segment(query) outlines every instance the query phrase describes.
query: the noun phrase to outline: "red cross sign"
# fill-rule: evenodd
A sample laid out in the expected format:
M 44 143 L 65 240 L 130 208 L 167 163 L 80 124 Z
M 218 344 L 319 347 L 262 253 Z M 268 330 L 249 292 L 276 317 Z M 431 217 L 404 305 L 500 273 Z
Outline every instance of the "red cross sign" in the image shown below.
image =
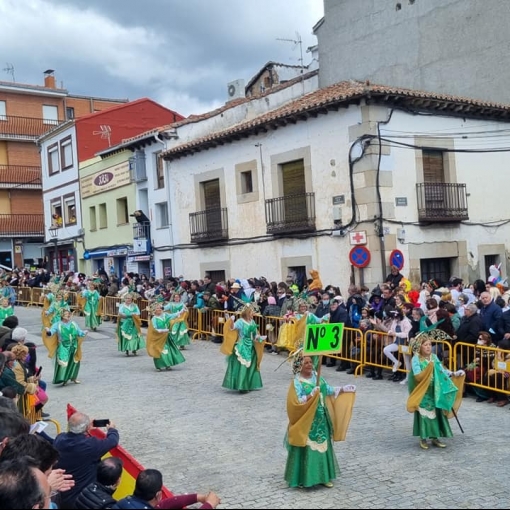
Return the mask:
M 367 242 L 366 231 L 360 231 L 356 232 L 350 232 L 349 237 L 350 235 L 350 244 L 353 245 L 362 245 L 367 244 Z

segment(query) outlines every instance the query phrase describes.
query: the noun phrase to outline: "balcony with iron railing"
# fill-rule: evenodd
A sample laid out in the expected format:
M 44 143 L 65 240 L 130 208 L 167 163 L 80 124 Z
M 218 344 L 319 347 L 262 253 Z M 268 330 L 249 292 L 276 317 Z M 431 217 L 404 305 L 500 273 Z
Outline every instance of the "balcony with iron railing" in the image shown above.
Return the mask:
M 191 241 L 195 243 L 220 242 L 228 240 L 228 221 L 227 208 L 215 208 L 189 214 Z
M 0 237 L 10 237 L 17 236 L 21 237 L 25 236 L 36 237 L 44 237 L 44 214 L 0 214 Z
M 63 120 L 53 120 L 38 118 L 24 117 L 18 116 L 0 115 L 0 139 L 27 140 L 35 140 L 40 136 L 64 122 Z
M 467 197 L 466 184 L 433 182 L 416 183 L 417 192 L 418 214 L 419 221 L 426 222 L 458 222 L 469 219 Z
M 307 193 L 285 196 L 266 200 L 265 204 L 266 222 L 266 229 L 268 234 L 286 234 L 306 232 L 312 232 L 316 230 L 315 201 L 315 193 Z
M 0 189 L 7 189 L 15 187 L 17 188 L 32 189 L 42 189 L 41 171 L 41 167 L 34 166 L 14 165 L 0 165 Z
M 133 239 L 151 239 L 150 234 L 150 222 L 138 222 L 132 224 L 133 228 Z

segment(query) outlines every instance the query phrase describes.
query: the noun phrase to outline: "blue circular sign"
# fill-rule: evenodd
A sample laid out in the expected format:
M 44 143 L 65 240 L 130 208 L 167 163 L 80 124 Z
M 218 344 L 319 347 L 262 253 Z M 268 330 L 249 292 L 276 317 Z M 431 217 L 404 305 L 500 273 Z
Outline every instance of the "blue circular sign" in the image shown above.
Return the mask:
M 349 260 L 354 267 L 362 268 L 366 267 L 370 262 L 371 257 L 370 252 L 365 246 L 355 246 L 350 250 L 349 255 Z
M 90 253 L 89 251 L 85 251 L 83 254 L 83 258 L 86 260 L 89 260 L 91 256 L 90 257 Z
M 399 250 L 396 249 L 391 252 L 389 259 L 390 267 L 393 266 L 397 267 L 399 271 L 403 268 L 404 264 L 404 257 L 403 253 Z

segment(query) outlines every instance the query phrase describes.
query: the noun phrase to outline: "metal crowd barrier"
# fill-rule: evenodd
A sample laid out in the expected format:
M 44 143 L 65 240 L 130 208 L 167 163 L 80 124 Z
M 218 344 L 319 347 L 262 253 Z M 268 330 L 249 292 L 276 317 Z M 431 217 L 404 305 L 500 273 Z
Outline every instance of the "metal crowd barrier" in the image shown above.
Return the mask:
M 476 345 L 460 342 L 456 342 L 453 348 L 453 359 L 456 370 L 461 369 L 466 372 L 466 383 L 473 387 L 477 393 L 476 388 L 487 391 L 501 393 L 506 395 L 510 395 L 510 351 L 488 346 Z

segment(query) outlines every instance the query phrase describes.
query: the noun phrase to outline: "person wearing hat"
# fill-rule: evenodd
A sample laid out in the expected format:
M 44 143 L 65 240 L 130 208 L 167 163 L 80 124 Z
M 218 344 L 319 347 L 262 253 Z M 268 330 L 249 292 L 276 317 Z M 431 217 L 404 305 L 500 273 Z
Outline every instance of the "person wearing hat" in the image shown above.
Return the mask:
M 414 414 L 413 435 L 420 438 L 420 448 L 426 450 L 430 448 L 427 441 L 430 437 L 433 446 L 440 448 L 447 447 L 439 438 L 444 437 L 452 437 L 453 435 L 448 421 L 458 409 L 462 401 L 463 386 L 466 373 L 462 369 L 455 372 L 446 369 L 438 358 L 432 351 L 432 340 L 442 339 L 439 330 L 423 331 L 411 341 L 410 345 L 413 355 L 409 377 L 409 389 L 410 393 L 407 403 L 407 411 Z M 454 382 L 449 378 L 453 376 Z
M 45 314 L 49 320 L 49 324 L 44 324 L 46 321 L 42 323 L 46 326 L 59 322 L 61 319 L 64 311 L 70 311 L 70 307 L 68 301 L 68 293 L 61 289 L 56 292 L 55 296 Z
M 394 290 L 399 287 L 400 282 L 404 277 L 400 272 L 398 267 L 394 265 L 392 265 L 390 274 L 388 274 L 385 280 L 385 283 L 388 284 L 391 289 Z
M 244 298 L 244 294 L 241 286 L 236 280 L 230 287 L 229 295 L 227 301 L 227 310 L 233 312 L 240 310 L 245 305 Z

